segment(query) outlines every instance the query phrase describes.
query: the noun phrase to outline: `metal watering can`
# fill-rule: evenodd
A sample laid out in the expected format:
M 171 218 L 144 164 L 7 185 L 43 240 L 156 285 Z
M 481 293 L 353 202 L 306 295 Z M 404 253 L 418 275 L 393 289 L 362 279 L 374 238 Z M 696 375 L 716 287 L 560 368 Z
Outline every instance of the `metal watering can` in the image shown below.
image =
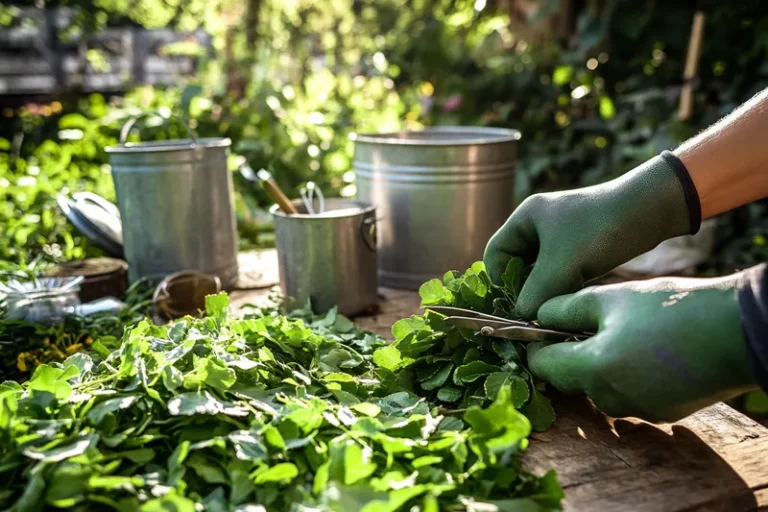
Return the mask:
M 129 281 L 145 277 L 161 277 L 185 270 L 192 270 L 219 277 L 223 289 L 233 289 L 238 279 L 236 220 L 234 213 L 232 176 L 227 167 L 227 158 L 231 142 L 228 138 L 198 138 L 195 132 L 177 118 L 170 116 L 185 128 L 189 138 L 169 141 L 127 143 L 127 137 L 137 121 L 155 113 L 145 113 L 129 120 L 122 128 L 119 145 L 105 148 L 109 155 L 122 225 L 121 235 L 112 237 L 112 250 L 121 249 L 129 265 Z M 103 208 L 105 217 L 111 215 L 107 208 Z

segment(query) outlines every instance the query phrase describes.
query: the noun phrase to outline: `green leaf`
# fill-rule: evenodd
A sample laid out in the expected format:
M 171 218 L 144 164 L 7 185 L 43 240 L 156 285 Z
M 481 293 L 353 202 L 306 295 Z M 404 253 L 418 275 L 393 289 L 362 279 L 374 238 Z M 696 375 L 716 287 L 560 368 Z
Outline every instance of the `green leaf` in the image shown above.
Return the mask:
M 330 461 L 325 462 L 327 463 L 321 465 L 316 471 L 312 489 L 314 494 L 318 495 L 324 490 L 328 487 L 329 477 Z
M 387 494 L 387 498 L 384 500 L 376 499 L 370 500 L 361 508 L 357 508 L 362 512 L 395 512 L 399 510 L 410 500 L 426 492 L 430 488 L 426 485 L 414 485 L 409 487 L 392 491 Z
M 103 476 L 95 475 L 89 478 L 88 485 L 91 489 L 103 489 L 126 490 L 132 490 L 137 486 L 141 486 L 145 483 L 143 479 L 139 477 L 135 477 L 114 475 L 107 475 Z
M 452 416 L 448 416 L 443 419 L 438 427 L 438 432 L 456 431 L 460 431 L 464 429 L 464 423 L 459 419 Z
M 23 450 L 23 454 L 30 459 L 51 463 L 59 462 L 85 453 L 87 449 L 96 444 L 98 438 L 95 434 L 85 433 L 68 441 L 63 443 L 55 442 L 40 448 L 28 448 Z
M 467 273 L 471 272 L 477 275 L 487 272 L 487 270 L 484 262 L 482 261 L 477 261 L 473 263 Z
M 0 392 L 0 429 L 7 429 L 10 425 L 17 413 L 18 409 L 18 401 L 17 396 L 19 393 L 15 391 Z
M 542 394 L 532 385 L 530 401 L 526 404 L 520 407 L 520 412 L 528 418 L 534 430 L 541 431 L 545 431 L 551 427 L 555 420 L 556 416 L 549 399 Z
M 263 471 L 258 472 L 255 474 L 254 481 L 256 485 L 262 485 L 266 483 L 289 483 L 299 475 L 299 471 L 295 464 L 286 462 L 284 463 L 279 463 Z
M 210 484 L 228 484 L 229 482 L 224 470 L 215 463 L 206 457 L 200 452 L 193 452 L 186 462 L 186 465 L 190 468 L 203 480 Z
M 174 391 L 183 385 L 184 381 L 184 377 L 182 373 L 177 369 L 173 366 L 167 366 L 163 369 L 162 376 L 162 380 L 163 384 L 168 391 Z
M 365 450 L 355 442 L 350 441 L 344 451 L 344 485 L 353 485 L 360 481 L 368 478 L 376 471 L 377 465 L 371 461 L 372 452 L 367 446 Z
M 437 396 L 439 400 L 446 402 L 455 402 L 459 400 L 463 395 L 463 391 L 458 388 L 441 388 L 438 392 Z
M 87 413 L 87 416 L 93 423 L 98 424 L 102 423 L 106 415 L 111 414 L 120 410 L 129 408 L 140 398 L 136 395 L 128 395 L 120 397 L 109 398 L 98 403 Z
M 195 502 L 187 498 L 178 495 L 175 490 L 171 490 L 169 493 L 160 498 L 151 499 L 143 504 L 140 509 L 140 512 L 196 512 Z
M 43 364 L 37 367 L 32 377 L 26 384 L 26 388 L 30 390 L 41 391 L 45 391 L 51 393 L 59 400 L 66 399 L 72 391 L 71 385 L 67 382 L 67 378 L 78 373 L 78 369 L 72 366 L 67 368 L 67 374 L 63 369 L 50 366 L 47 364 Z
M 514 346 L 513 342 L 509 340 L 504 339 L 502 340 L 497 340 L 493 342 L 493 351 L 506 362 L 512 361 L 516 363 L 520 362 L 519 361 L 519 356 Z
M 373 361 L 379 366 L 388 370 L 395 371 L 403 365 L 404 361 L 400 352 L 394 345 L 390 345 L 377 349 L 373 355 Z
M 367 402 L 362 402 L 351 406 L 351 409 L 355 410 L 355 411 L 370 417 L 374 417 L 378 416 L 381 412 L 381 408 L 374 404 Z
M 466 301 L 472 309 L 480 311 L 484 309 L 486 305 L 486 299 L 489 289 L 483 279 L 476 275 L 468 275 L 463 281 L 460 287 L 460 292 L 462 299 Z
M 409 358 L 416 358 L 425 352 L 437 345 L 445 336 L 439 333 L 432 333 L 428 331 L 418 331 L 410 333 L 397 343 L 397 348 L 404 357 Z
M 250 413 L 246 408 L 234 405 L 229 402 L 221 401 L 206 391 L 194 393 L 183 393 L 172 398 L 167 404 L 168 412 L 173 416 L 211 415 L 222 414 L 232 416 L 246 416 Z
M 56 466 L 49 478 L 49 483 L 45 491 L 45 501 L 50 505 L 60 508 L 67 508 L 72 507 L 84 501 L 88 492 L 90 476 L 92 470 L 85 465 L 65 462 Z
M 524 403 L 528 401 L 529 395 L 529 387 L 527 382 L 523 379 L 508 372 L 497 372 L 489 375 L 485 383 L 485 388 L 486 396 L 491 400 L 495 400 L 502 387 L 507 386 L 511 387 L 511 399 L 515 408 L 520 408 Z
M 465 385 L 475 381 L 482 377 L 498 371 L 501 369 L 497 366 L 480 361 L 473 361 L 469 363 L 458 367 L 454 374 L 454 383 L 458 385 Z
M 190 442 L 186 440 L 178 444 L 171 455 L 168 460 L 168 480 L 169 486 L 174 487 L 183 477 L 186 470 L 183 464 L 189 453 Z
M 423 330 L 429 330 L 427 323 L 423 317 L 414 315 L 409 318 L 400 320 L 395 323 L 392 328 L 392 333 L 396 340 L 401 340 L 411 333 Z
M 205 305 L 206 315 L 217 318 L 221 318 L 227 316 L 229 305 L 229 299 L 226 292 L 221 292 L 214 295 L 209 295 L 205 297 Z
M 344 316 L 339 314 L 336 318 L 334 322 L 333 327 L 334 332 L 341 333 L 348 333 L 352 331 L 356 328 L 353 322 Z
M 423 389 L 428 391 L 436 389 L 442 386 L 449 378 L 454 367 L 453 363 L 450 362 L 443 365 L 437 372 L 437 373 L 428 379 L 421 382 L 420 384 Z
M 487 453 L 488 462 L 492 464 L 496 463 L 495 454 L 509 450 L 518 450 L 525 442 L 531 430 L 531 425 L 527 418 L 515 409 L 511 399 L 511 392 L 510 387 L 502 387 L 495 401 L 485 410 L 477 406 L 470 406 L 464 414 L 464 419 L 473 429 L 472 437 L 476 445 L 482 447 L 481 453 Z
M 419 294 L 421 298 L 421 307 L 429 306 L 442 305 L 448 303 L 452 300 L 452 294 L 443 284 L 439 279 L 433 279 L 421 285 L 419 289 Z
M 282 435 L 278 429 L 272 425 L 268 425 L 262 432 L 264 439 L 268 445 L 275 449 L 282 450 L 286 449 L 286 444 L 284 439 Z
M 524 267 L 524 263 L 522 259 L 518 257 L 512 257 L 507 264 L 505 271 L 502 275 L 502 281 L 504 284 L 504 288 L 515 300 L 518 298 L 522 285 Z
M 204 384 L 220 391 L 227 391 L 237 380 L 235 371 L 227 366 L 224 362 L 217 358 L 209 357 L 198 362 L 194 371 L 184 376 L 184 387 L 188 389 L 198 389 Z
M 267 448 L 258 437 L 249 431 L 245 430 L 237 430 L 228 434 L 228 439 L 235 449 L 235 455 L 239 460 L 250 461 L 266 460 L 268 456 Z

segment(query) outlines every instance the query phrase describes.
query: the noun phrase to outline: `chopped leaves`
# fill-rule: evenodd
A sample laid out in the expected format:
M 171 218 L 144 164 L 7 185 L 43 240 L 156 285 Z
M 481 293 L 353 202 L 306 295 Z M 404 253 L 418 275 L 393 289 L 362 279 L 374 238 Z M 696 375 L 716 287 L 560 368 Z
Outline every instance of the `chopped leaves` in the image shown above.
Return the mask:
M 546 429 L 554 418 L 551 407 L 520 363 L 516 346 L 450 328 L 434 312 L 402 320 L 393 326 L 394 344 L 360 330 L 334 310 L 317 317 L 307 308 L 287 313 L 264 311 L 238 319 L 229 317 L 227 296 L 221 293 L 206 299 L 206 319 L 185 318 L 166 328 L 143 321 L 128 328 L 120 346 L 112 352 L 103 345 L 88 354 L 75 354 L 61 363 L 41 364 L 26 384 L 0 383 L 0 475 L 4 480 L 0 509 L 22 511 L 51 507 L 90 510 L 203 512 L 333 511 L 558 510 L 563 495 L 552 472 L 540 478 L 521 469 L 518 457 L 532 429 Z M 493 308 L 498 298 L 514 304 L 514 295 L 491 284 L 480 263 L 461 276 L 451 274 L 422 286 L 424 303 Z

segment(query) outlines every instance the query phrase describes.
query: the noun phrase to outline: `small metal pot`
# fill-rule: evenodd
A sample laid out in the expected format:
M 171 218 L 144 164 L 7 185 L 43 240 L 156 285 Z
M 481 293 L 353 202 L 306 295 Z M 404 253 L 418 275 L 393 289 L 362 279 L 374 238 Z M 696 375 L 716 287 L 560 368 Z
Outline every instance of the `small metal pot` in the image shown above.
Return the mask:
M 350 316 L 374 310 L 378 302 L 377 286 L 376 209 L 371 204 L 345 199 L 325 199 L 326 211 L 319 215 L 308 215 L 302 201 L 293 201 L 300 214 L 286 214 L 273 207 L 273 212 L 281 288 L 284 295 L 295 299 L 301 306 L 310 300 L 314 311 L 320 313 L 338 305 L 339 313 Z

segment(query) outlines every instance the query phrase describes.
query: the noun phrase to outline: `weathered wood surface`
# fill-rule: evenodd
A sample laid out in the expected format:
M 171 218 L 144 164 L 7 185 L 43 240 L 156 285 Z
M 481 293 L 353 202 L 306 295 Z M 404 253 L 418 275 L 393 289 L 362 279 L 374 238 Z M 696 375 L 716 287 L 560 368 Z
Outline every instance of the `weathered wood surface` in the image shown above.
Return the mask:
M 555 424 L 548 432 L 535 434 L 522 460 L 529 470 L 540 472 L 555 468 L 566 494 L 565 508 L 569 511 L 634 511 L 673 512 L 697 510 L 726 511 L 768 510 L 768 429 L 724 404 L 717 404 L 674 424 L 654 425 L 634 419 L 611 419 L 596 411 L 588 400 L 549 393 L 558 416 Z M 380 312 L 376 315 L 354 319 L 363 328 L 387 336 L 394 321 L 418 311 L 419 299 L 416 293 L 383 289 L 381 293 Z M 266 291 L 236 291 L 231 296 L 235 307 L 260 299 Z

